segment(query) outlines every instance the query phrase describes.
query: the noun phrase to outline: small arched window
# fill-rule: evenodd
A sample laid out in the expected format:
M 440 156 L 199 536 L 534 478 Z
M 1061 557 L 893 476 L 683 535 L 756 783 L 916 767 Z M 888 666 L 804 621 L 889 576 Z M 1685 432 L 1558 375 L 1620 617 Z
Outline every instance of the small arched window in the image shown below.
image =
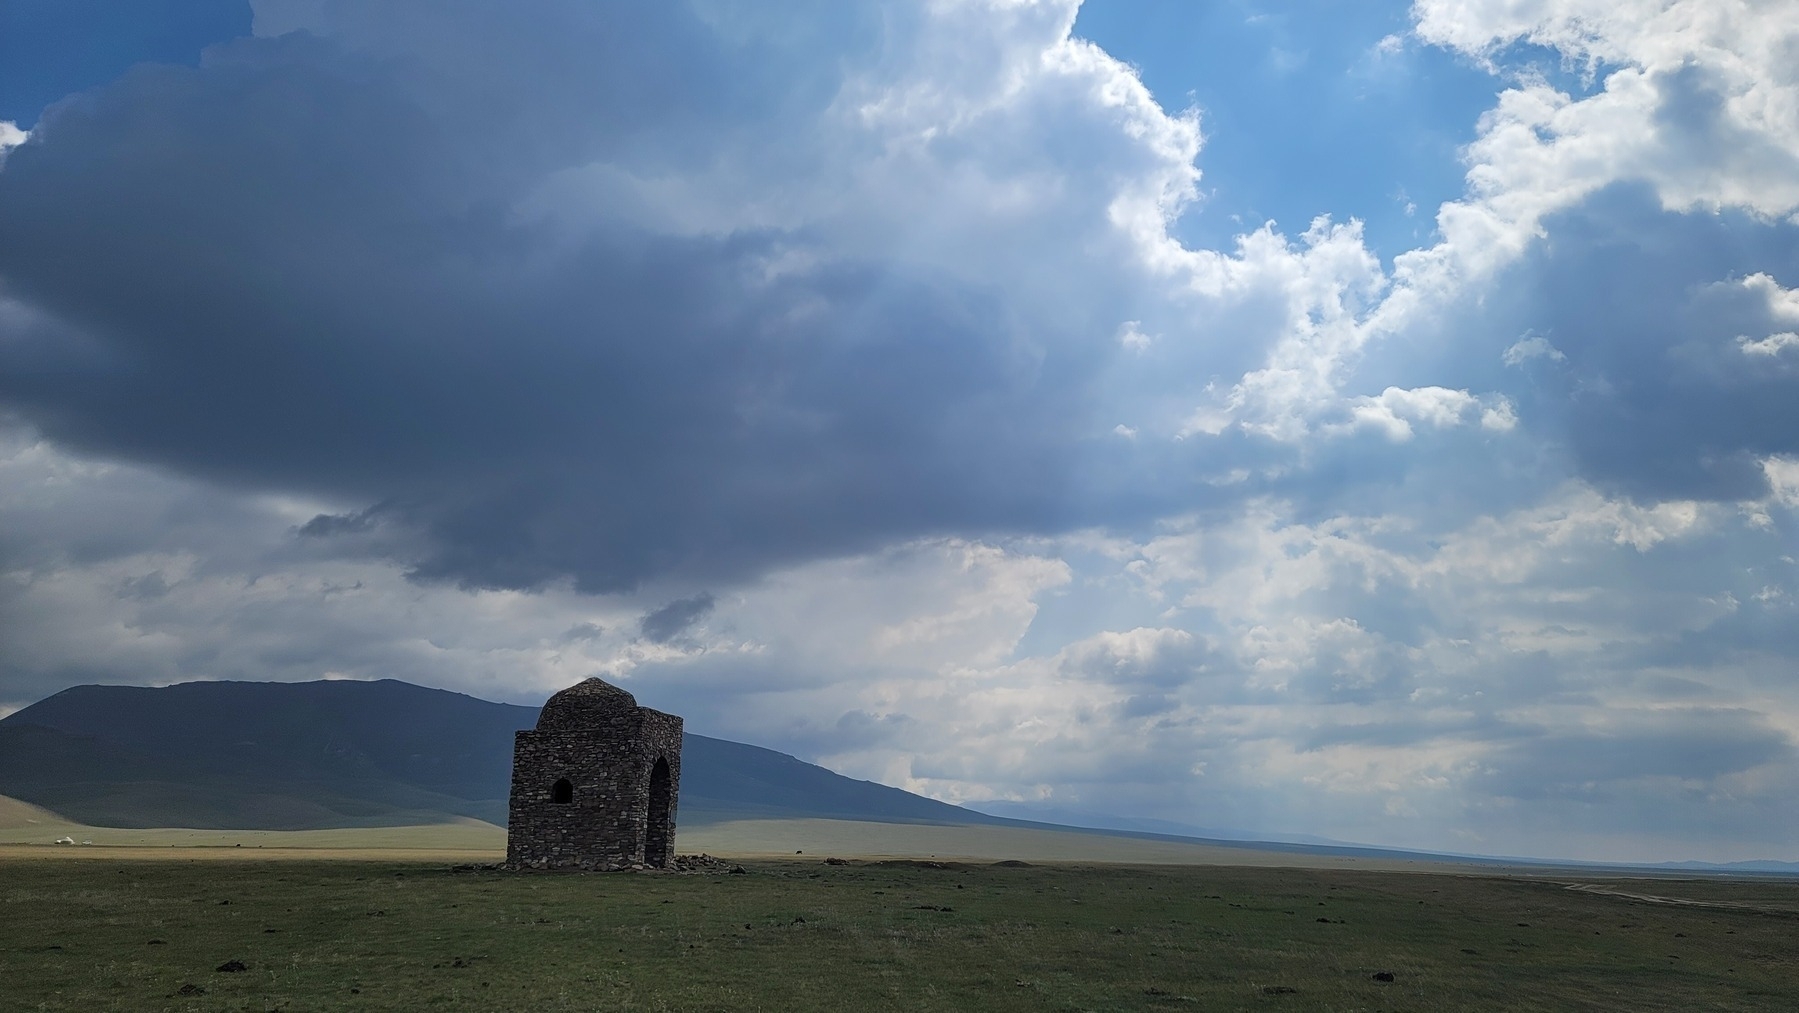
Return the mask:
M 551 802 L 557 804 L 568 804 L 572 802 L 573 791 L 571 782 L 565 778 L 557 780 L 551 790 Z

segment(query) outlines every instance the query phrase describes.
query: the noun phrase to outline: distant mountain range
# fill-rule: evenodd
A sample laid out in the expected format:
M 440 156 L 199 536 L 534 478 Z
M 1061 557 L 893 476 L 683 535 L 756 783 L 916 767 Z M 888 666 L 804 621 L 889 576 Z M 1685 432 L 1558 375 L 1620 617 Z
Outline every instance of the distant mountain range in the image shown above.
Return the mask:
M 1008 800 L 987 800 L 966 802 L 964 807 L 989 815 L 1008 819 L 1051 824 L 1073 828 L 1125 833 L 1165 838 L 1169 837 L 1238 842 L 1279 843 L 1354 849 L 1360 845 L 1315 835 L 1274 833 L 1230 828 L 1210 827 L 1158 819 L 1124 816 L 1094 810 Z
M 535 725 L 537 708 L 488 702 L 465 695 L 385 680 L 291 683 L 199 682 L 163 687 L 82 686 L 68 689 L 0 720 L 0 792 L 94 826 L 283 829 L 408 825 L 468 817 L 505 824 L 514 732 Z M 895 822 L 1016 824 L 872 782 L 855 780 L 769 749 L 689 733 L 684 740 L 679 819 L 687 825 L 744 817 L 828 817 Z
M 392 680 L 290 683 L 199 682 L 156 688 L 89 685 L 71 688 L 0 719 L 0 792 L 90 826 L 130 828 L 174 827 L 267 830 L 394 826 L 439 823 L 467 817 L 505 824 L 514 731 L 534 727 L 538 708 L 496 703 Z M 987 814 L 844 776 L 773 750 L 689 733 L 684 738 L 679 820 L 685 827 L 742 818 L 829 818 L 878 822 L 1009 826 L 1165 840 L 1202 840 L 1217 846 L 1306 854 L 1543 866 L 1629 868 L 1677 873 L 1797 874 L 1799 864 L 1772 861 L 1619 866 L 1392 850 L 1303 837 L 1251 839 L 1252 833 L 999 802 L 981 804 Z

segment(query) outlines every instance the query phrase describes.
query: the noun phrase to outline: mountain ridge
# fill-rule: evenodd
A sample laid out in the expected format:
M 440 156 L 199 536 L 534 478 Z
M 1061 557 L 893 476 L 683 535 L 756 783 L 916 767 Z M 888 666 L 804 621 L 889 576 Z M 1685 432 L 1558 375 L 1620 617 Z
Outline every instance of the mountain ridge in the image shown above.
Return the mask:
M 514 732 L 534 726 L 538 709 L 390 680 L 322 680 L 293 683 L 229 681 L 181 683 L 165 687 L 83 685 L 67 689 L 0 719 L 0 792 L 98 826 L 184 825 L 244 829 L 310 829 L 337 826 L 390 826 L 467 816 L 504 826 Z M 968 824 L 1014 823 L 875 783 L 848 778 L 776 750 L 690 733 L 684 736 L 681 817 L 685 823 L 740 817 L 822 816 Z
M 190 682 L 159 688 L 91 685 L 72 687 L 0 719 L 0 794 L 90 827 L 301 830 L 405 827 L 473 819 L 504 826 L 514 732 L 534 726 L 538 710 L 392 680 L 295 682 Z M 1653 874 L 1796 875 L 1799 864 L 1782 862 L 1618 864 L 1414 851 L 1315 839 L 1246 839 L 1248 834 L 1087 813 L 982 803 L 1017 815 L 980 812 L 844 776 L 771 749 L 690 733 L 684 736 L 679 823 L 689 827 L 742 819 L 843 819 L 876 823 L 996 826 L 1202 844 L 1252 851 L 1571 869 L 1633 869 Z M 1115 824 L 1111 827 L 1047 822 L 1056 818 Z

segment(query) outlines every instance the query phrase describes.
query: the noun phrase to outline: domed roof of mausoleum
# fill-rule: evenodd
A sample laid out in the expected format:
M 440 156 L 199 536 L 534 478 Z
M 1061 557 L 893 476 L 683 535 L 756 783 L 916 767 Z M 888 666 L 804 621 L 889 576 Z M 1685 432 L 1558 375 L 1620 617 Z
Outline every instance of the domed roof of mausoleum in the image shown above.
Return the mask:
M 624 711 L 635 711 L 638 707 L 633 694 L 596 677 L 587 679 L 552 695 L 542 709 L 537 722 L 537 729 L 584 727 L 588 726 Z

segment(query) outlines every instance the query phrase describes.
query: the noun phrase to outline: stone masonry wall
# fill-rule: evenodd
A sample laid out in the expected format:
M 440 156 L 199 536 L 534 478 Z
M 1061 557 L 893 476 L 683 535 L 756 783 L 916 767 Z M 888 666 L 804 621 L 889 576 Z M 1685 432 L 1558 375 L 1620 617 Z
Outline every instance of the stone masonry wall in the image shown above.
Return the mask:
M 544 709 L 535 730 L 517 732 L 509 813 L 507 865 L 518 868 L 574 867 L 594 869 L 667 864 L 673 860 L 674 818 L 678 797 L 682 719 L 638 705 L 628 693 L 593 679 L 554 696 Z M 668 765 L 667 803 L 651 812 L 652 775 L 659 759 Z M 563 804 L 552 800 L 556 783 L 568 780 L 571 800 Z

